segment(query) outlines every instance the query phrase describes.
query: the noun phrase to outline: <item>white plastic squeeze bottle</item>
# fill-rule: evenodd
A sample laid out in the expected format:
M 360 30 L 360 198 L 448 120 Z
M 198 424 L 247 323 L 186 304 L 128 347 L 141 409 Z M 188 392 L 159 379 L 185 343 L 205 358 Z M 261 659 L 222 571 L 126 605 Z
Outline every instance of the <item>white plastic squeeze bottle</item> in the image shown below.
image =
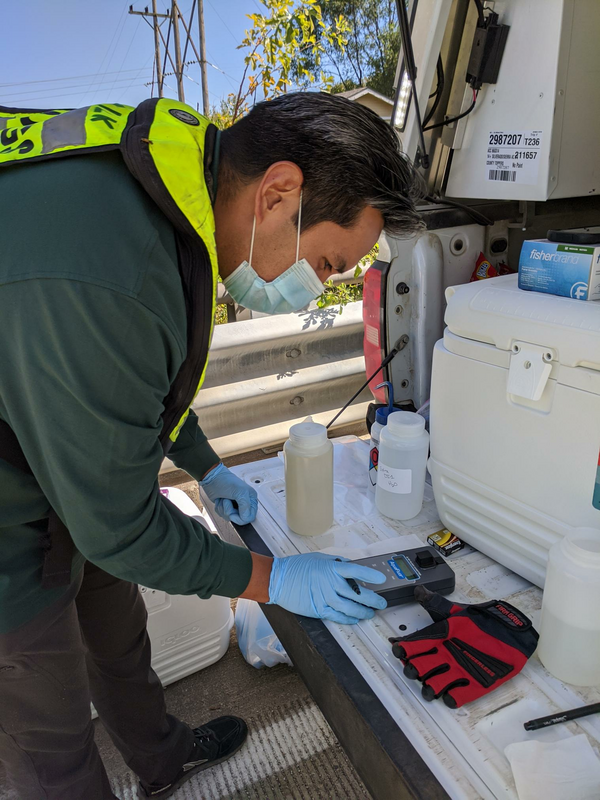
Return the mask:
M 427 459 L 429 448 L 429 435 L 425 430 L 425 421 L 423 417 L 413 412 L 396 411 L 389 415 L 386 426 L 381 430 L 376 496 L 376 506 L 381 513 L 393 519 L 406 520 L 415 517 L 421 510 L 423 503 Z
M 378 459 L 380 436 L 381 430 L 387 423 L 388 416 L 394 412 L 393 397 L 393 388 L 391 383 L 386 381 L 379 384 L 376 388 L 378 389 L 387 385 L 388 395 L 388 406 L 377 410 L 375 416 L 375 420 L 371 427 L 370 436 L 368 483 L 369 487 L 374 493 L 377 481 Z
M 563 682 L 578 686 L 591 687 L 600 683 L 600 530 L 589 528 L 575 528 L 572 532 L 554 544 L 550 550 L 543 598 L 540 637 L 537 653 L 542 663 L 550 673 Z
M 313 422 L 312 417 L 308 417 L 305 421 L 292 426 L 289 431 L 289 439 L 285 443 L 283 449 L 284 455 L 286 498 L 286 514 L 288 527 L 295 533 L 306 536 L 313 536 L 321 534 L 328 530 L 333 523 L 333 445 L 327 437 L 327 428 L 323 425 Z

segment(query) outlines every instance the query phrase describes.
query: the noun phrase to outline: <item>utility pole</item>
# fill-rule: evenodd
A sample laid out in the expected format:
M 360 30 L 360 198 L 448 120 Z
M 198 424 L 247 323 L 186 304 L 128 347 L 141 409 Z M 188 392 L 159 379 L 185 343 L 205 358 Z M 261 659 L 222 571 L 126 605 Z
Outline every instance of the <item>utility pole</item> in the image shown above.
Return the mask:
M 175 68 L 177 83 L 178 98 L 180 102 L 185 102 L 183 79 L 183 69 L 181 57 L 181 53 L 179 27 L 179 12 L 177 4 L 177 0 L 172 0 L 172 5 L 171 10 L 174 35 L 175 53 Z
M 208 88 L 207 71 L 204 21 L 203 0 L 198 0 L 198 16 L 199 38 L 200 62 L 202 86 L 203 110 L 204 115 L 207 116 L 210 112 L 209 93 Z
M 146 6 L 144 11 L 135 11 L 131 4 L 129 8 L 129 14 L 152 18 L 151 26 L 153 26 L 155 47 L 155 65 L 158 89 L 158 96 L 163 98 L 163 87 L 164 79 L 161 61 L 160 44 L 160 38 L 161 36 L 159 18 L 169 19 L 170 14 L 165 14 L 157 13 L 156 0 L 152 0 L 152 13 Z
M 163 97 L 163 78 L 161 60 L 160 46 L 159 25 L 157 15 L 157 11 L 156 0 L 152 0 L 153 15 L 153 26 L 155 46 L 155 61 L 159 99 Z
M 143 11 L 135 11 L 131 5 L 128 13 L 141 16 L 153 28 L 156 72 L 159 98 L 164 96 L 165 77 L 172 74 L 176 77 L 178 100 L 185 102 L 183 78 L 185 68 L 196 64 L 200 64 L 203 107 L 204 114 L 210 113 L 205 42 L 203 4 L 202 0 L 193 0 L 188 21 L 182 15 L 178 5 L 178 0 L 171 0 L 169 13 L 157 13 L 157 0 L 152 0 L 152 11 L 146 6 Z M 199 50 L 192 35 L 192 22 L 195 17 L 197 1 L 198 8 Z M 186 60 L 188 47 L 193 51 L 196 60 Z M 180 21 L 185 32 L 185 39 L 183 43 L 179 26 Z M 162 28 L 163 22 L 168 22 L 165 36 Z M 167 60 L 170 64 L 173 71 L 166 71 Z M 181 51 L 184 44 L 183 57 Z M 173 31 L 173 39 L 170 38 Z

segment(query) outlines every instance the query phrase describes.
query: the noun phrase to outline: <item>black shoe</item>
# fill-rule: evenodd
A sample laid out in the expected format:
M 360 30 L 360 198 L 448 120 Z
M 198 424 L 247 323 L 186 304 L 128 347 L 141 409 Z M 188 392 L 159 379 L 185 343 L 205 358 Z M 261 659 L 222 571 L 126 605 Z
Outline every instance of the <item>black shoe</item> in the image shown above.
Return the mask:
M 211 721 L 204 726 L 194 729 L 195 742 L 194 748 L 173 781 L 165 785 L 156 785 L 139 783 L 138 792 L 138 799 L 145 800 L 149 798 L 165 798 L 169 797 L 196 773 L 214 766 L 226 760 L 240 749 L 247 737 L 248 729 L 244 720 L 233 716 L 223 716 Z

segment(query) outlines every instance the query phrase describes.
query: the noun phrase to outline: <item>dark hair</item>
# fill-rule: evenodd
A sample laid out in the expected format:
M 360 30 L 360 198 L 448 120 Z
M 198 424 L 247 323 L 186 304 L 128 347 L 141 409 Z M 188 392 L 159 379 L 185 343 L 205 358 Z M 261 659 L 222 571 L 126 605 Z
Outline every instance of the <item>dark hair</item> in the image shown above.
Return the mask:
M 304 175 L 304 198 L 301 228 L 306 229 L 320 222 L 330 221 L 349 228 L 366 206 L 372 206 L 382 212 L 385 232 L 398 235 L 411 235 L 423 225 L 414 205 L 422 193 L 422 182 L 412 164 L 402 151 L 396 132 L 374 112 L 367 108 L 337 95 L 297 92 L 282 95 L 272 100 L 256 104 L 248 114 L 222 133 L 221 147 L 222 181 L 226 190 L 234 190 L 236 181 L 246 184 L 260 177 L 274 162 L 290 161 L 298 165 Z

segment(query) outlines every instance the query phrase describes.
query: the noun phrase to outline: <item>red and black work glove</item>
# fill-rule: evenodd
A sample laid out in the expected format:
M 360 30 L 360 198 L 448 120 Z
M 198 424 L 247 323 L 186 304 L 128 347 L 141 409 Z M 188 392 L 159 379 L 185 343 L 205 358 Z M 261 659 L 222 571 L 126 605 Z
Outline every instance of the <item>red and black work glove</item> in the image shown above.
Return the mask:
M 448 707 L 457 708 L 490 692 L 519 673 L 537 646 L 538 634 L 527 617 L 511 604 L 496 600 L 476 605 L 459 605 L 418 585 L 415 589 L 415 598 L 430 615 L 435 623 L 408 636 L 391 638 L 393 654 L 405 664 L 404 673 L 407 678 L 419 680 L 423 684 L 422 695 L 428 701 L 441 697 Z

